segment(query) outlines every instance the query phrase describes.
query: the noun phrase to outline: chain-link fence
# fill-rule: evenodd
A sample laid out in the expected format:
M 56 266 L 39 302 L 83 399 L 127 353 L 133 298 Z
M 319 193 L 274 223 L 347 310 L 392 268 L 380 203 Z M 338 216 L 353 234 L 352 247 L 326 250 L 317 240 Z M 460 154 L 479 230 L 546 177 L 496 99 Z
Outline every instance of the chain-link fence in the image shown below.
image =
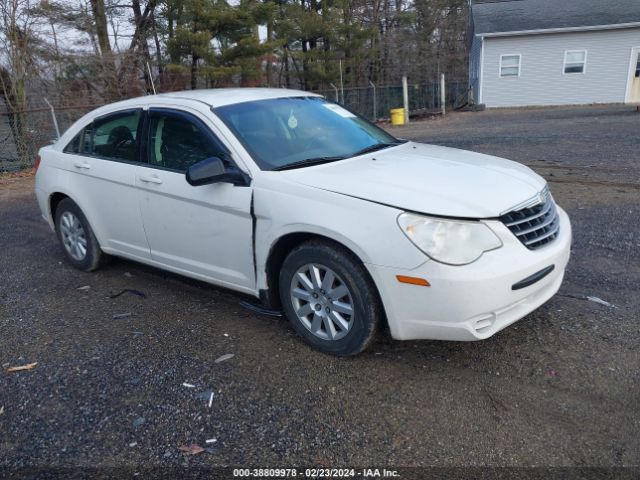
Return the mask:
M 43 100 L 37 103 L 32 103 L 28 109 L 14 113 L 0 110 L 0 172 L 11 172 L 32 166 L 39 148 L 53 141 L 56 137 L 56 131 L 50 108 Z M 390 86 L 354 88 L 325 90 L 317 92 L 329 99 L 334 100 L 366 118 L 377 121 L 389 118 L 389 109 L 403 107 L 403 89 L 401 85 Z M 434 84 L 408 85 L 409 110 L 411 115 L 418 115 L 439 112 L 441 108 L 440 83 Z M 81 105 L 55 105 L 54 110 L 61 134 L 75 121 L 86 113 L 100 105 L 85 104 Z M 445 87 L 447 108 L 454 106 L 467 90 L 467 84 L 462 82 L 448 82 Z
M 50 108 L 43 101 L 43 105 L 16 112 L 0 111 L 0 172 L 8 172 L 15 171 L 32 166 L 39 148 L 52 142 L 57 138 L 55 126 Z M 72 123 L 91 110 L 99 105 L 70 105 L 54 107 L 59 130 L 62 134 Z
M 390 115 L 390 109 L 403 108 L 403 85 L 381 86 L 372 86 L 366 87 L 341 89 L 337 87 L 331 90 L 324 90 L 315 92 L 341 104 L 364 117 L 374 121 L 388 119 Z M 439 112 L 442 108 L 440 91 L 441 87 L 440 83 L 432 83 L 428 84 L 408 84 L 409 115 L 419 115 Z M 450 108 L 457 104 L 465 95 L 467 91 L 467 82 L 448 82 L 445 86 L 445 107 Z

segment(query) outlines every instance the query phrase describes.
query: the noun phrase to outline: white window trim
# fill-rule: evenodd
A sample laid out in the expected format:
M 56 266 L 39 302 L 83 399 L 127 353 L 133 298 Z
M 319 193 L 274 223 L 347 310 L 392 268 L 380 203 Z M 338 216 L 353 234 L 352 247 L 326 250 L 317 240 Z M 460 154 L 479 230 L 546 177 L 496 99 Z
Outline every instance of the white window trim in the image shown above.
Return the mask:
M 635 71 L 637 59 L 637 54 L 640 54 L 640 45 L 631 48 L 630 60 L 626 86 L 625 93 L 625 103 L 630 103 L 631 89 L 632 84 L 633 80 L 633 74 Z
M 581 50 L 565 50 L 563 68 L 563 75 L 582 75 L 586 74 L 587 68 L 587 60 L 588 52 L 585 48 Z M 571 53 L 584 53 L 584 57 L 583 68 L 582 72 L 572 72 L 566 73 L 567 60 L 567 56 Z M 576 63 L 575 61 L 571 63 Z
M 515 78 L 513 77 L 519 78 L 521 75 L 521 71 L 522 55 L 518 53 L 512 53 L 510 54 L 501 54 L 498 74 L 499 78 Z M 503 57 L 518 57 L 518 62 L 517 69 L 518 67 L 518 72 L 517 76 L 509 75 L 502 75 L 503 61 Z

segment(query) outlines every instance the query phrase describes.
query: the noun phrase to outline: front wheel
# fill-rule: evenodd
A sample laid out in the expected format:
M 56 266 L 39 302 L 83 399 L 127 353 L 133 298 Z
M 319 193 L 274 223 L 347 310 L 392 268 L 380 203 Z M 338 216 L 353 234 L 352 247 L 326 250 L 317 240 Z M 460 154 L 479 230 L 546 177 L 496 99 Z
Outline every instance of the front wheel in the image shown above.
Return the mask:
M 298 246 L 286 258 L 281 269 L 279 278 L 280 296 L 284 311 L 289 321 L 298 334 L 310 345 L 323 352 L 343 356 L 354 355 L 366 349 L 374 337 L 382 320 L 383 310 L 374 285 L 360 260 L 342 246 L 320 241 L 311 241 Z

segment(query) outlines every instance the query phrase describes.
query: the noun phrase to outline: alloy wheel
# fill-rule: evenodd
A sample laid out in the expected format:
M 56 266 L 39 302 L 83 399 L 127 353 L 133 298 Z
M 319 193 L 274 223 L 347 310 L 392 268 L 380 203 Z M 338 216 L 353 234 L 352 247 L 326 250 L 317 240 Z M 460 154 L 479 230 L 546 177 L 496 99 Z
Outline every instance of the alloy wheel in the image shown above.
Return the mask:
M 346 336 L 353 326 L 354 308 L 352 297 L 346 284 L 336 272 L 323 265 L 314 263 L 305 265 L 298 269 L 292 279 L 290 287 L 290 295 L 294 310 L 301 323 L 313 334 L 321 339 L 333 341 L 338 340 Z
M 81 261 L 86 257 L 87 251 L 87 239 L 85 231 L 78 217 L 71 212 L 65 211 L 60 218 L 60 230 L 64 247 L 68 253 L 74 260 Z

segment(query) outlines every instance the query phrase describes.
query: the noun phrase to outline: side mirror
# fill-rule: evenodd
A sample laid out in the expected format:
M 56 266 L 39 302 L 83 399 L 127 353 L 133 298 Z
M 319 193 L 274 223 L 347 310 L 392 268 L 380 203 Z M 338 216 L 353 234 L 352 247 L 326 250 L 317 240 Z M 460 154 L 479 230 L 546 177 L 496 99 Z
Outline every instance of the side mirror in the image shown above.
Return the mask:
M 246 185 L 246 179 L 244 174 L 237 170 L 226 169 L 222 160 L 217 157 L 211 157 L 191 165 L 186 172 L 186 179 L 189 184 L 193 186 L 199 186 L 222 182 L 227 182 L 236 185 Z

